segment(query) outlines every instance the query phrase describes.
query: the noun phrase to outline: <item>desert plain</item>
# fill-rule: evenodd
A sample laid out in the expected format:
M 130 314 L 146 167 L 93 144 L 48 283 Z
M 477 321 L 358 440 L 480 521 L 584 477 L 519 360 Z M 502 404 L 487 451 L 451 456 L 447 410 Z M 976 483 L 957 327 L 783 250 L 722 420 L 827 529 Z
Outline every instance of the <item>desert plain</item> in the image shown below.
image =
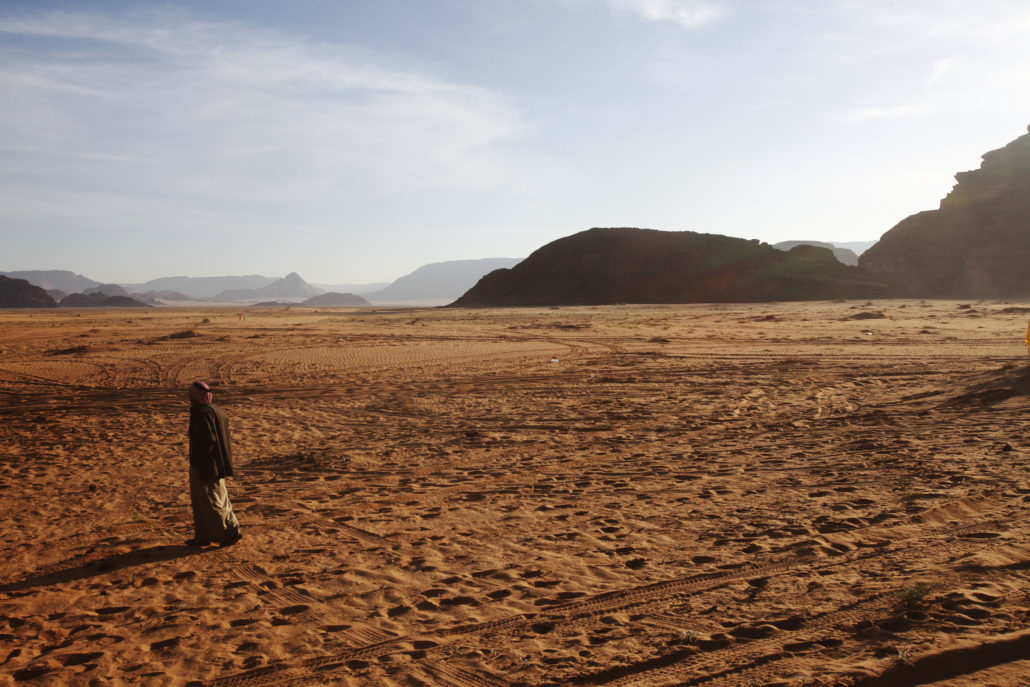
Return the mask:
M 1030 685 L 1030 449 L 1026 425 L 1030 375 L 1025 338 L 1030 308 L 1017 302 L 893 301 L 513 309 L 198 309 L 2 311 L 0 322 L 0 685 L 360 685 L 486 687 L 509 685 Z M 227 484 L 245 538 L 233 547 L 193 549 L 186 464 L 187 385 L 204 379 L 229 416 L 237 474 Z

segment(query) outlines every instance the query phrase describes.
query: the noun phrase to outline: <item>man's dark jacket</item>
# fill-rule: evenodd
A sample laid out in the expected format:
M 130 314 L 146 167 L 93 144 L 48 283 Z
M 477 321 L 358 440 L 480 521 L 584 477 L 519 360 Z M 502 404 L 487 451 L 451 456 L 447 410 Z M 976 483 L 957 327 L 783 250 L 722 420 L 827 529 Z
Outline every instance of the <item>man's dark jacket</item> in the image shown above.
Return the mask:
M 219 479 L 233 475 L 231 448 L 227 418 L 221 408 L 213 404 L 203 404 L 193 403 L 191 406 L 189 428 L 190 449 L 189 456 L 190 464 L 204 477 L 210 479 Z

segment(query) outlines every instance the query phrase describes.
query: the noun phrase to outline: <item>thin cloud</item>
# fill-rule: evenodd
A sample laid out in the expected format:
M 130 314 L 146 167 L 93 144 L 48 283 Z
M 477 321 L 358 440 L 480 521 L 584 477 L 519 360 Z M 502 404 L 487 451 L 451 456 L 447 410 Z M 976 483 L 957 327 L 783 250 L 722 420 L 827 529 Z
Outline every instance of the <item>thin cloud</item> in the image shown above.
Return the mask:
M 926 81 L 926 87 L 932 87 L 940 83 L 945 83 L 949 76 L 954 74 L 964 66 L 969 61 L 965 58 L 961 57 L 949 57 L 933 60 L 931 73 Z
M 927 108 L 923 107 L 908 105 L 900 105 L 891 107 L 866 107 L 858 108 L 848 113 L 846 119 L 849 121 L 858 122 L 874 120 L 899 119 L 909 118 L 924 115 L 930 112 Z
M 885 0 L 866 0 L 845 3 L 832 9 L 819 9 L 828 26 L 847 27 L 847 32 L 831 31 L 837 60 L 847 65 L 855 86 L 854 100 L 860 103 L 844 112 L 843 120 L 854 122 L 979 113 L 1021 113 L 1030 108 L 1030 55 L 1025 48 L 1030 40 L 1030 11 L 1022 1 L 992 0 L 972 4 L 958 0 L 914 0 L 903 5 Z
M 719 21 L 730 13 L 724 5 L 702 0 L 606 0 L 609 5 L 616 9 L 631 12 L 649 21 L 674 23 L 689 29 L 704 27 Z
M 318 200 L 331 204 L 346 196 L 387 194 L 405 189 L 475 189 L 504 184 L 510 163 L 506 146 L 528 131 L 520 113 L 499 94 L 393 65 L 379 55 L 350 53 L 338 47 L 306 45 L 276 33 L 173 16 L 126 22 L 85 14 L 56 13 L 18 19 L 0 19 L 0 32 L 20 40 L 0 42 L 0 85 L 6 96 L 0 119 L 0 152 L 34 170 L 76 190 L 105 186 L 132 192 L 266 203 Z M 46 47 L 33 47 L 38 38 L 46 38 Z

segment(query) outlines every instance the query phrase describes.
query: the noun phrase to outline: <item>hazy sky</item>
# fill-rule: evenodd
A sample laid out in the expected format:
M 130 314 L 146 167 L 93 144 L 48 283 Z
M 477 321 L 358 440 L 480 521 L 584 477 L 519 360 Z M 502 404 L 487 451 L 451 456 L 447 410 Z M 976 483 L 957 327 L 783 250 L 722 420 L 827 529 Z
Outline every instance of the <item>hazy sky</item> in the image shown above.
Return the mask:
M 910 213 L 937 207 L 959 171 L 978 167 L 980 155 L 1025 133 L 1030 120 L 1030 4 L 1022 0 L 258 0 L 186 2 L 0 1 L 0 269 L 69 269 L 101 281 L 132 282 L 162 276 L 298 272 L 310 282 L 388 282 L 425 263 L 464 258 L 524 256 L 549 241 L 595 226 L 631 226 L 716 233 L 774 242 L 787 239 L 874 240 Z

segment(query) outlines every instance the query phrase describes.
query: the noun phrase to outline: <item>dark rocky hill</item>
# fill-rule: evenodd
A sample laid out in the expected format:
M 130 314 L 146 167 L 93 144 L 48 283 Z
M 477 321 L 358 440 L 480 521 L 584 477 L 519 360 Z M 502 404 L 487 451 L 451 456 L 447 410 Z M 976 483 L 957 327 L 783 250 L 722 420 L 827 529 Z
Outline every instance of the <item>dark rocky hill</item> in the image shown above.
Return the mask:
M 11 278 L 0 275 L 0 308 L 29 308 L 56 307 L 57 305 L 53 298 L 42 288 L 34 285 L 25 279 Z
M 986 153 L 979 169 L 956 174 L 957 184 L 941 202 L 939 209 L 920 212 L 901 221 L 860 257 L 859 266 L 875 278 L 891 283 L 898 295 L 931 298 L 1013 298 L 1030 297 L 1030 145 L 1030 133 L 1016 139 L 1000 149 Z
M 504 306 L 591 305 L 625 303 L 749 302 L 873 297 L 885 294 L 883 287 L 864 278 L 857 269 L 840 264 L 827 249 L 802 245 L 786 252 L 757 241 L 693 232 L 671 232 L 629 228 L 595 228 L 546 244 L 512 269 L 500 269 L 486 275 L 452 306 Z
M 147 304 L 127 296 L 116 295 L 110 296 L 100 292 L 89 293 L 91 294 L 79 293 L 71 294 L 62 299 L 59 304 L 62 307 L 152 307 Z
M 370 302 L 361 296 L 349 293 L 328 292 L 311 297 L 302 302 L 301 305 L 309 306 L 328 307 L 338 307 L 371 306 Z

